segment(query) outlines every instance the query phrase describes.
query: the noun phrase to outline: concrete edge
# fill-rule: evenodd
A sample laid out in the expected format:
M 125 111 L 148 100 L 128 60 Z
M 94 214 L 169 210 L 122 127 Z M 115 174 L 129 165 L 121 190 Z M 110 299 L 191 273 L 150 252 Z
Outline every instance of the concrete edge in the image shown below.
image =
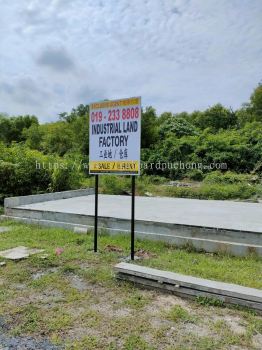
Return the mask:
M 200 229 L 208 231 L 219 232 L 223 231 L 224 232 L 230 232 L 247 234 L 251 234 L 262 235 L 262 231 L 251 231 L 238 229 L 234 229 L 219 227 L 206 226 L 196 225 L 181 223 L 174 223 L 158 221 L 140 219 L 136 219 L 136 223 L 139 223 L 147 225 L 148 224 L 162 225 L 170 227 L 180 227 L 190 229 Z M 84 214 L 74 213 L 62 213 L 64 212 L 46 210 L 31 208 L 23 208 L 18 206 L 16 207 L 6 207 L 13 211 L 22 211 L 24 210 L 30 213 L 34 213 L 57 214 L 62 214 L 73 215 L 77 217 L 85 216 L 87 218 L 93 218 L 94 215 L 87 214 L 89 215 Z M 112 220 L 123 223 L 131 220 L 126 218 L 121 218 L 109 216 L 99 216 L 99 220 Z M 5 215 L 12 217 L 10 213 L 5 210 Z M 94 194 L 93 192 L 89 194 Z
M 65 199 L 75 197 L 84 196 L 92 194 L 96 193 L 95 192 L 93 188 L 89 188 L 85 189 L 82 189 L 66 191 L 49 193 L 32 195 L 25 196 L 9 197 L 4 199 L 4 205 L 5 209 L 7 208 L 18 207 L 16 206 L 31 204 L 41 202 L 56 200 L 61 199 Z
M 262 257 L 262 246 L 249 244 L 245 244 L 233 242 L 210 240 L 199 238 L 188 237 L 176 235 L 149 233 L 151 232 L 136 231 L 136 236 L 141 239 L 155 240 L 169 243 L 181 248 L 186 247 L 191 247 L 197 251 L 204 251 L 212 253 L 220 253 L 229 254 L 235 256 L 247 256 L 250 254 L 255 254 Z M 58 227 L 70 230 L 80 234 L 85 234 L 89 231 L 93 230 L 93 225 L 86 225 L 66 222 L 27 218 L 4 215 L 0 216 L 0 220 L 11 220 L 23 222 L 29 224 L 51 227 Z M 101 232 L 105 232 L 111 235 L 120 234 L 130 234 L 129 230 L 113 228 L 109 228 L 102 226 L 97 227 Z
M 150 268 L 145 266 L 141 266 L 127 263 L 121 263 L 114 266 L 115 275 L 117 279 L 131 281 L 137 285 L 141 285 L 152 289 L 156 289 L 174 294 L 183 297 L 193 299 L 200 296 L 217 299 L 222 301 L 226 304 L 235 304 L 253 309 L 260 314 L 262 313 L 262 305 L 261 290 L 240 285 L 227 283 L 221 281 L 209 280 L 187 275 L 178 274 L 171 271 L 167 271 Z
M 221 241 L 221 245 L 225 242 L 240 243 L 240 245 L 248 245 L 252 252 L 252 247 L 261 246 L 261 233 L 250 232 L 248 238 L 246 232 L 225 230 L 209 229 L 202 227 L 199 229 L 194 226 L 187 226 L 175 224 L 154 222 L 141 220 L 136 220 L 136 231 L 139 232 L 149 233 L 153 239 L 154 236 L 165 237 L 179 236 L 184 237 L 200 238 L 206 240 Z M 41 210 L 24 209 L 22 206 L 17 208 L 7 208 L 5 214 L 9 217 L 22 217 L 30 219 L 45 220 L 72 223 L 83 225 L 93 225 L 94 221 L 94 215 L 73 214 L 60 212 L 43 211 Z M 130 220 L 124 219 L 119 219 L 111 217 L 105 217 L 99 216 L 99 226 L 110 229 L 111 228 L 115 230 L 118 229 L 120 232 L 125 231 L 130 231 Z

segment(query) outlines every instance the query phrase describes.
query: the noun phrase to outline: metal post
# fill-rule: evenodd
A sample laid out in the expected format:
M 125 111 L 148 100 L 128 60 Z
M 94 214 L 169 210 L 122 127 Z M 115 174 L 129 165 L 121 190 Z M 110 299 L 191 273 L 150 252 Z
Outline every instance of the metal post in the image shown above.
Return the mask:
M 95 175 L 95 210 L 94 227 L 94 252 L 97 252 L 97 248 L 98 234 L 98 175 Z
M 135 176 L 131 176 L 132 182 L 132 195 L 131 212 L 131 260 L 134 260 L 135 250 Z

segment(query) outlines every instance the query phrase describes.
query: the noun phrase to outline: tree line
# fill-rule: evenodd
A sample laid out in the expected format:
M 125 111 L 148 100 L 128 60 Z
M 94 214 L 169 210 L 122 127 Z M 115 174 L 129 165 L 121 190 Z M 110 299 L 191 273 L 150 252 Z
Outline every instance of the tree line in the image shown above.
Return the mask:
M 261 143 L 262 119 L 262 87 L 260 83 L 253 92 L 248 103 L 243 104 L 241 108 L 235 111 L 220 104 L 215 105 L 203 111 L 195 111 L 191 113 L 184 112 L 174 114 L 170 112 L 164 112 L 158 117 L 153 107 L 147 107 L 142 112 L 142 135 L 141 139 L 142 153 L 142 160 L 150 162 L 172 162 L 181 161 L 209 163 L 214 162 L 224 162 L 228 164 L 228 169 L 232 171 L 241 172 L 257 171 L 262 153 Z M 77 153 L 87 160 L 89 149 L 89 106 L 81 104 L 69 113 L 64 112 L 59 114 L 59 121 L 40 125 L 36 116 L 27 115 L 23 116 L 10 117 L 0 114 L 0 141 L 9 146 L 14 142 L 22 144 L 31 149 L 37 150 L 45 154 L 54 154 L 62 157 L 68 154 Z M 183 174 L 167 171 L 163 175 L 171 177 L 182 176 Z M 151 170 L 157 174 L 156 169 Z

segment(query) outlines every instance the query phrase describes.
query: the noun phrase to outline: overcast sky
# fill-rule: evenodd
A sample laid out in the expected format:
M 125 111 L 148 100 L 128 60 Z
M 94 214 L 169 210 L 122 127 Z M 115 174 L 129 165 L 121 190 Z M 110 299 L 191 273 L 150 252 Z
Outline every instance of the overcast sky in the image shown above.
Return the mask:
M 58 112 L 69 111 L 80 103 L 86 104 L 107 98 L 111 99 L 134 96 L 142 96 L 142 106 L 153 105 L 159 114 L 164 111 L 174 112 L 200 110 L 218 102 L 236 108 L 249 99 L 251 92 L 262 78 L 262 0 L 33 0 L 0 0 L 0 112 L 5 112 L 11 115 L 24 114 L 36 114 L 42 122 L 56 120 Z

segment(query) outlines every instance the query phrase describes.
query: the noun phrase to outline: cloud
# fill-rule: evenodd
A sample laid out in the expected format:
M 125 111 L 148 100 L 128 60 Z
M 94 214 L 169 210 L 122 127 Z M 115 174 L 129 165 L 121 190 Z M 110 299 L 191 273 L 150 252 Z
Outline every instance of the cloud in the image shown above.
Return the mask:
M 75 0 L 21 0 L 17 2 L 2 2 L 1 7 L 0 39 L 1 63 L 0 110 L 12 113 L 33 113 L 39 115 L 42 120 L 56 119 L 58 112 L 68 111 L 80 103 L 87 103 L 106 98 L 117 98 L 141 95 L 143 104 L 155 106 L 158 112 L 202 109 L 217 102 L 237 108 L 248 99 L 253 89 L 261 79 L 262 45 L 262 23 L 261 18 L 262 4 L 261 0 L 219 0 L 200 1 L 194 0 L 113 0 L 109 1 Z
M 11 82 L 0 82 L 0 93 L 11 99 L 12 101 L 21 105 L 38 106 L 42 106 L 48 96 L 48 92 L 40 88 L 36 81 L 35 81 L 29 77 L 25 77 Z
M 77 89 L 75 97 L 79 104 L 82 103 L 86 104 L 100 100 L 106 99 L 108 95 L 108 92 L 101 86 L 95 86 L 95 85 L 91 83 L 89 84 L 84 84 L 78 89 Z
M 36 61 L 39 65 L 50 68 L 55 71 L 58 72 L 62 73 L 74 70 L 75 66 L 74 62 L 73 60 L 65 49 L 66 48 L 58 47 L 46 47 L 40 54 Z

